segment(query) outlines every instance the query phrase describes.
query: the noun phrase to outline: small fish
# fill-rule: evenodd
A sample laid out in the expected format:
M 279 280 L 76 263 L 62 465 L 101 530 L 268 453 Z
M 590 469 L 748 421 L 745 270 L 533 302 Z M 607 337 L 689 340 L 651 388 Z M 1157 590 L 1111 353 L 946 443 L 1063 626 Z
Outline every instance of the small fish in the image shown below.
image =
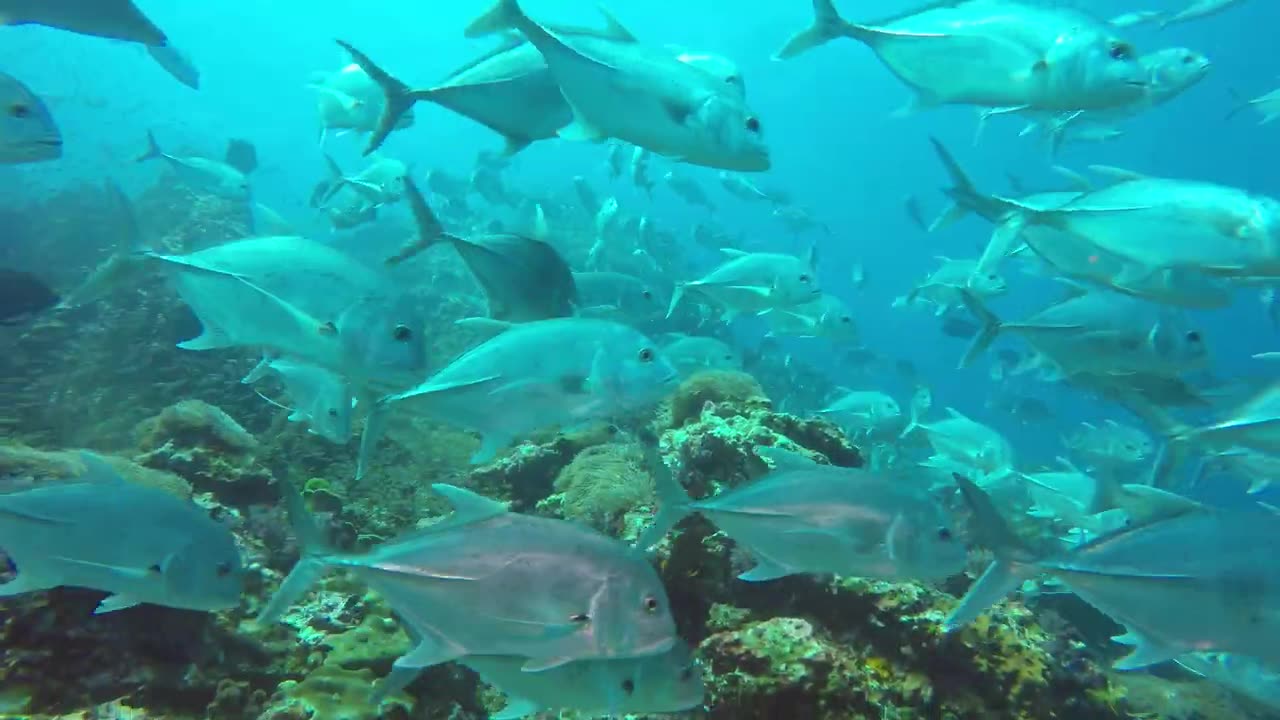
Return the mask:
M 1144 10 L 1142 11 L 1131 11 L 1111 18 L 1107 21 L 1109 25 L 1119 28 L 1126 28 L 1157 21 L 1165 15 L 1164 11 L 1154 10 Z
M 1162 29 L 1170 25 L 1208 17 L 1214 15 L 1241 4 L 1244 0 L 1194 0 L 1190 5 L 1161 21 L 1159 25 Z
M 581 208 L 588 213 L 594 214 L 601 206 L 598 197 L 588 181 L 581 175 L 573 177 L 573 186 Z
M 340 376 L 326 369 L 286 358 L 274 358 L 267 356 L 240 382 L 247 384 L 253 384 L 269 373 L 274 373 L 281 380 L 290 403 L 293 407 L 284 406 L 259 394 L 270 403 L 290 411 L 289 421 L 307 423 L 309 432 L 336 444 L 345 444 L 351 438 L 354 400 L 351 383 Z
M 403 162 L 391 158 L 377 157 L 358 173 L 352 176 L 347 175 L 327 153 L 325 158 L 329 174 L 325 191 L 315 200 L 318 206 L 328 205 L 344 189 L 351 191 L 347 198 L 338 198 L 337 205 L 345 207 L 362 204 L 374 208 L 396 202 L 404 196 L 409 173 L 407 166 Z
M 152 133 L 148 131 L 148 150 L 137 158 L 138 163 L 152 159 L 164 159 L 183 181 L 198 189 L 232 200 L 246 200 L 250 194 L 250 186 L 248 178 L 242 171 L 225 162 L 197 156 L 175 156 L 164 153 L 157 143 Z
M 816 248 L 812 247 L 804 257 L 775 253 L 751 253 L 725 248 L 720 249 L 730 258 L 701 279 L 677 284 L 668 308 L 667 317 L 671 316 L 680 302 L 688 292 L 709 298 L 723 309 L 726 323 L 741 312 L 757 313 L 776 308 L 787 308 L 812 302 L 820 296 L 821 291 L 816 274 Z
M 663 317 L 667 304 L 666 292 L 654 284 L 629 274 L 609 271 L 573 272 L 574 283 L 579 295 L 579 313 L 593 317 L 609 317 L 616 316 L 638 322 L 653 320 Z
M 1025 548 L 995 510 L 987 494 L 963 477 L 955 478 L 975 515 L 975 527 L 982 527 L 996 559 L 944 623 L 948 631 L 967 624 L 1023 582 L 1041 573 L 1053 576 L 1083 600 L 1128 630 L 1114 640 L 1134 649 L 1113 666 L 1121 670 L 1140 669 L 1196 651 L 1236 652 L 1270 663 L 1280 662 L 1280 620 L 1266 610 L 1279 601 L 1280 572 L 1271 558 L 1280 528 L 1273 513 L 1267 510 L 1232 510 L 1209 508 L 1184 497 L 1145 486 L 1127 485 L 1124 489 L 1145 496 L 1151 511 L 1120 529 L 1055 556 L 1037 557 Z
M 822 415 L 834 418 L 841 426 L 854 433 L 872 433 L 884 427 L 898 424 L 902 417 L 902 412 L 898 403 L 891 396 L 879 391 L 849 391 L 817 412 Z
M 851 309 L 842 299 L 828 293 L 822 293 L 816 301 L 789 308 L 771 308 L 761 315 L 771 327 L 770 333 L 800 337 L 824 337 L 834 342 L 859 344 L 859 331 Z
M 662 347 L 662 353 L 681 376 L 685 377 L 704 370 L 742 370 L 744 360 L 740 351 L 722 340 L 710 337 L 673 334 L 666 338 L 666 342 Z
M 234 607 L 239 603 L 245 573 L 237 545 L 228 527 L 211 519 L 204 509 L 165 491 L 125 481 L 100 457 L 82 451 L 83 473 L 69 482 L 46 485 L 0 496 L 0 543 L 18 570 L 18 576 L 0 587 L 0 597 L 64 586 L 83 587 L 112 593 L 95 609 L 95 614 L 117 611 L 145 603 L 207 612 Z
M 721 171 L 718 176 L 722 186 L 726 191 L 742 200 L 750 202 L 761 201 L 778 204 L 778 200 L 740 174 Z
M 1240 101 L 1227 115 L 1228 120 L 1243 110 L 1252 109 L 1262 115 L 1259 125 L 1268 124 L 1280 116 L 1280 89 L 1276 89 L 1249 100 Z
M 1154 454 L 1155 448 L 1150 437 L 1140 429 L 1118 423 L 1114 420 L 1108 419 L 1099 425 L 1083 421 L 1076 432 L 1062 438 L 1062 444 L 1075 456 L 1089 465 L 1105 468 L 1111 468 L 1143 462 Z
M 666 653 L 678 642 L 663 584 L 643 554 L 574 522 L 508 512 L 506 506 L 462 488 L 444 484 L 431 485 L 433 491 L 453 504 L 454 514 L 426 529 L 380 545 L 361 555 L 342 554 L 326 547 L 296 488 L 282 479 L 290 520 L 302 548 L 302 557 L 258 617 L 259 624 L 272 624 L 329 569 L 344 568 L 381 595 L 418 640 L 412 651 L 394 661 L 392 683 L 403 684 L 403 673 L 470 656 L 520 656 L 522 672 L 534 674 L 559 668 L 575 661 L 638 658 Z
M 893 580 L 940 580 L 962 571 L 967 550 L 951 529 L 951 521 L 926 492 L 865 470 L 820 465 L 800 455 L 777 448 L 758 446 L 754 452 L 772 462 L 774 470 L 759 480 L 704 500 L 693 501 L 659 458 L 652 458 L 660 508 L 653 525 L 637 542 L 637 548 L 651 547 L 688 514 L 701 514 L 756 557 L 757 565 L 737 578 L 756 583 L 805 572 Z
M 706 194 L 701 185 L 688 177 L 678 174 L 674 171 L 669 171 L 663 178 L 665 185 L 689 204 L 703 207 L 709 210 L 714 210 L 715 206 Z
M 52 116 L 44 102 L 28 88 L 11 75 L 0 71 L 0 164 L 34 163 L 61 158 L 63 142 L 60 132 Z
M 983 484 L 991 484 L 1008 477 L 1016 472 L 1014 465 L 1015 455 L 1013 446 L 1003 435 L 993 428 L 973 420 L 953 408 L 947 407 L 948 418 L 937 421 L 926 422 L 920 421 L 914 424 L 926 434 L 935 453 L 926 464 L 930 467 L 953 472 L 958 471 L 979 477 Z
M 0 0 L 0 26 L 7 25 L 37 24 L 81 34 L 139 43 L 148 46 L 163 46 L 167 41 L 165 34 L 138 9 L 133 0 Z
M 60 296 L 36 276 L 28 272 L 4 268 L 0 268 L 0 325 L 14 325 L 24 322 L 42 312 L 59 305 Z

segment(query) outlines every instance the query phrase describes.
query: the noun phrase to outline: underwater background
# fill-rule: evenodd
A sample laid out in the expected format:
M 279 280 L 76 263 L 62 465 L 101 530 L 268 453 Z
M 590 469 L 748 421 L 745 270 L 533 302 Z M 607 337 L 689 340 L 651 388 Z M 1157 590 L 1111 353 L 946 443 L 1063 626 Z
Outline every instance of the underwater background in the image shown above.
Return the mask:
M 1063 185 L 1054 165 L 1081 171 L 1095 163 L 1170 178 L 1196 178 L 1280 198 L 1280 135 L 1237 105 L 1277 85 L 1280 6 L 1256 0 L 1190 23 L 1125 28 L 1139 51 L 1175 45 L 1202 51 L 1213 64 L 1207 77 L 1170 102 L 1123 122 L 1123 134 L 1104 143 L 1068 143 L 1056 154 L 1017 117 L 992 117 L 975 143 L 977 112 L 961 105 L 901 114 L 910 92 L 859 43 L 839 41 L 783 63 L 770 55 L 813 16 L 808 1 L 618 0 L 608 7 L 641 42 L 697 48 L 734 58 L 763 126 L 773 166 L 750 181 L 785 191 L 810 224 L 794 232 L 777 215 L 778 207 L 725 193 L 717 170 L 652 158 L 654 180 L 673 170 L 703 185 L 714 206 L 698 208 L 658 185 L 652 192 L 610 172 L 607 145 L 551 139 L 525 148 L 499 170 L 510 204 L 476 198 L 445 224 L 527 231 L 535 203 L 576 271 L 597 231 L 595 214 L 575 207 L 574 176 L 662 231 L 682 273 L 653 280 L 665 293 L 722 262 L 717 248 L 693 241 L 690 228 L 707 223 L 748 250 L 802 255 L 814 247 L 820 285 L 850 308 L 858 338 L 789 337 L 748 313 L 729 325 L 695 312 L 635 320 L 644 333 L 715 335 L 745 358 L 724 368 L 707 359 L 642 416 L 683 470 L 682 483 L 698 497 L 757 478 L 767 470 L 750 448 L 786 444 L 845 468 L 872 465 L 873 446 L 896 443 L 851 429 L 823 411 L 847 389 L 886 392 L 906 411 L 914 392 L 927 387 L 934 417 L 951 407 L 1005 436 L 1023 473 L 1052 468 L 1081 422 L 1143 425 L 1118 405 L 1066 382 L 992 370 L 998 359 L 956 369 L 970 338 L 943 335 L 933 312 L 894 305 L 946 258 L 977 258 L 991 236 L 988 222 L 972 217 L 929 233 L 906 210 L 919 206 L 927 222 L 945 210 L 948 179 L 929 138 L 948 146 L 979 186 L 998 192 Z M 261 359 L 253 347 L 187 352 L 174 345 L 200 333 L 201 323 L 157 273 L 83 303 L 0 328 L 0 491 L 15 492 L 79 474 L 78 448 L 108 455 L 125 478 L 188 496 L 236 534 L 248 572 L 242 605 L 215 614 L 150 605 L 94 616 L 101 592 L 70 587 L 0 599 L 0 718 L 482 718 L 502 707 L 501 695 L 455 664 L 436 666 L 379 706 L 366 694 L 411 644 L 378 594 L 337 573 L 273 628 L 252 621 L 297 557 L 277 481 L 298 486 L 339 548 L 362 552 L 446 511 L 429 486 L 446 481 L 510 503 L 516 512 L 568 518 L 632 543 L 653 516 L 656 503 L 644 457 L 617 422 L 543 428 L 477 465 L 475 434 L 432 418 L 393 421 L 369 472 L 355 482 L 358 434 L 341 444 L 325 442 L 241 381 Z M 151 131 L 167 151 L 218 157 L 233 137 L 257 149 L 251 202 L 269 206 L 301 234 L 377 267 L 419 230 L 406 202 L 379 207 L 376 221 L 341 230 L 310 201 L 329 154 L 344 170 L 362 167 L 366 133 L 320 133 L 314 77 L 352 62 L 333 40 L 349 41 L 412 86 L 427 86 L 493 44 L 461 33 L 489 3 L 144 0 L 138 4 L 200 68 L 198 91 L 174 81 L 136 45 L 30 25 L 0 27 L 0 70 L 19 78 L 48 104 L 65 141 L 57 162 L 0 165 L 0 267 L 31 273 L 65 295 L 130 239 L 128 214 L 104 184 L 123 188 L 147 246 L 179 255 L 258 234 L 250 206 L 182 183 L 166 163 L 135 163 Z M 1280 718 L 1272 676 L 1216 684 L 1170 664 L 1131 673 L 1112 670 L 1118 626 L 1071 595 L 1031 590 L 960 631 L 944 635 L 938 625 L 990 557 L 975 549 L 964 573 L 934 584 L 808 574 L 753 584 L 734 579 L 750 562 L 714 525 L 699 517 L 658 546 L 656 560 L 681 637 L 694 646 L 708 694 L 684 716 L 722 718 Z M 1280 348 L 1280 313 L 1249 287 L 1227 308 L 1186 311 L 1208 339 L 1215 379 L 1257 386 L 1280 378 L 1277 362 L 1252 359 Z M 428 366 L 436 371 L 486 336 L 453 321 L 475 315 L 479 290 L 455 255 L 431 250 L 431 257 L 391 273 L 399 285 L 423 288 Z M 404 162 L 423 186 L 428 172 L 472 177 L 479 153 L 503 148 L 495 132 L 441 107 L 419 102 L 412 126 L 392 133 L 378 153 Z M 1063 294 L 1046 276 L 1005 268 L 1011 292 L 992 303 L 1003 317 L 1024 317 Z M 520 5 L 539 21 L 590 25 L 598 10 L 586 0 L 530 0 Z M 1233 481 L 1177 488 L 1217 506 L 1278 499 Z M 1136 9 L 1177 11 L 1181 0 L 1152 0 L 1140 9 L 1115 0 L 1052 2 L 1105 18 Z M 846 0 L 838 5 L 845 18 L 883 18 L 920 3 Z M 1122 472 L 1137 481 L 1150 457 Z M 289 405 L 276 385 L 261 393 Z M 642 247 L 630 228 L 615 235 Z M 888 460 L 878 471 L 910 472 Z

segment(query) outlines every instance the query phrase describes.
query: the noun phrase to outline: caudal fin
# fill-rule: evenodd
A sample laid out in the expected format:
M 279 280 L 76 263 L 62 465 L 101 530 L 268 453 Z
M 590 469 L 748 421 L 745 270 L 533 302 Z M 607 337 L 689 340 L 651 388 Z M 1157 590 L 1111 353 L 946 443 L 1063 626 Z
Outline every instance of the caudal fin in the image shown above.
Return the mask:
M 655 545 L 685 517 L 691 513 L 688 496 L 683 487 L 666 465 L 656 444 L 643 443 L 643 449 L 648 468 L 653 478 L 658 499 L 659 508 L 653 524 L 637 540 L 636 547 L 645 550 Z
M 785 60 L 799 55 L 834 39 L 844 36 L 856 36 L 856 28 L 841 17 L 834 6 L 832 0 L 813 0 L 814 20 L 810 26 L 794 34 L 774 55 L 774 60 Z
M 670 318 L 673 314 L 677 306 L 683 297 L 687 287 L 687 283 L 677 283 L 674 288 L 667 312 L 665 317 Z
M 478 38 L 507 31 L 516 28 L 518 20 L 523 13 L 516 0 L 496 0 L 492 7 L 473 20 L 464 30 L 464 36 L 470 38 Z
M 982 575 L 969 589 L 958 605 L 943 622 L 944 631 L 953 631 L 972 621 L 1017 588 L 1025 579 L 1036 572 L 1033 553 L 1011 529 L 1005 519 L 996 509 L 989 496 L 973 482 L 958 474 L 952 474 L 972 515 L 971 528 L 974 544 L 989 550 L 995 555 L 995 559 Z
M 147 138 L 148 146 L 146 151 L 141 155 L 136 158 L 136 162 L 143 162 L 149 160 L 163 157 L 163 153 L 156 140 L 152 131 L 147 130 Z
M 947 148 L 937 138 L 930 138 L 934 148 L 949 176 L 952 185 L 943 192 L 955 203 L 955 207 L 931 226 L 931 231 L 962 217 L 967 212 L 973 212 L 993 222 L 997 222 L 1003 217 L 1018 208 L 1015 203 L 980 192 L 968 175 Z
M 990 311 L 979 298 L 966 289 L 960 289 L 961 298 L 966 307 L 982 325 L 981 329 L 978 334 L 974 337 L 959 364 L 959 369 L 969 367 L 973 360 L 984 352 L 994 340 L 1000 331 L 1002 324 L 1000 318 Z
M 292 483 L 283 478 L 278 480 L 290 524 L 295 534 L 301 555 L 300 559 L 259 614 L 257 624 L 265 626 L 279 621 L 291 605 L 309 589 L 325 572 L 327 565 L 323 556 L 330 551 L 324 540 L 323 531 L 316 524 L 306 506 L 302 495 Z
M 385 100 L 382 113 L 363 153 L 366 157 L 379 148 L 392 131 L 396 129 L 402 116 L 420 99 L 424 99 L 429 94 L 425 91 L 415 91 L 372 61 L 370 57 L 345 41 L 335 41 L 350 54 L 353 60 L 382 90 Z
M 418 230 L 416 239 L 402 247 L 396 254 L 385 261 L 389 265 L 396 265 L 416 255 L 449 236 L 426 201 L 424 196 L 412 178 L 406 175 L 404 179 L 405 193 Z

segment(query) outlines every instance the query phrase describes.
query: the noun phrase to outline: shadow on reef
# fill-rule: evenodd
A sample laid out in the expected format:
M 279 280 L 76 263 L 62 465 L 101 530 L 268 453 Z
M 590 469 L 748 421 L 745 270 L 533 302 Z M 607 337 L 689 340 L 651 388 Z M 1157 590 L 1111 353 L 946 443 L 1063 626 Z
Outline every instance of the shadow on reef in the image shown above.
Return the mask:
M 190 497 L 234 530 L 250 571 L 244 601 L 234 611 L 206 614 L 146 606 L 100 616 L 90 614 L 102 594 L 71 588 L 0 600 L 0 717 L 279 719 L 481 718 L 502 704 L 497 694 L 457 665 L 432 668 L 380 708 L 368 704 L 369 687 L 409 645 L 381 599 L 340 573 L 329 576 L 276 626 L 263 628 L 251 621 L 298 554 L 277 500 L 276 478 L 288 478 L 299 486 L 340 547 L 359 548 L 393 536 L 445 507 L 426 490 L 431 482 L 452 482 L 510 502 L 514 510 L 571 518 L 633 541 L 654 515 L 652 481 L 626 427 L 651 425 L 692 496 L 701 497 L 747 482 L 766 469 L 752 448 L 778 445 L 831 464 L 858 468 L 863 459 L 835 425 L 777 412 L 755 379 L 742 373 L 710 372 L 689 378 L 652 416 L 534 437 L 482 467 L 468 466 L 477 442 L 468 434 L 429 422 L 406 421 L 391 429 L 368 480 L 354 485 L 353 451 L 312 437 L 238 382 L 257 359 L 227 352 L 185 353 L 172 347 L 190 322 L 158 278 L 67 316 L 56 316 L 5 342 L 0 358 L 0 392 L 12 400 L 0 419 L 8 440 L 0 448 L 0 492 L 74 476 L 78 467 L 68 448 L 84 446 L 111 452 L 122 476 Z M 1186 717 L 1247 717 L 1219 694 L 1200 699 L 1202 685 L 1114 674 L 1059 616 L 1007 602 L 962 631 L 942 635 L 939 624 L 969 580 L 957 577 L 940 588 L 852 579 L 793 577 L 761 584 L 738 581 L 745 559 L 729 539 L 694 517 L 668 536 L 654 552 L 681 634 L 697 647 L 708 685 L 707 708 L 683 715 L 720 719 L 1107 719 L 1167 715 L 1174 702 Z M 137 206 L 152 227 L 182 228 L 155 244 L 175 251 L 242 235 L 244 228 L 225 205 L 166 189 L 145 194 Z M 48 226 L 23 231 L 42 240 L 31 252 L 74 246 L 76 229 L 48 219 Z M 67 217 L 67 205 L 99 203 L 94 189 L 52 200 L 44 218 Z

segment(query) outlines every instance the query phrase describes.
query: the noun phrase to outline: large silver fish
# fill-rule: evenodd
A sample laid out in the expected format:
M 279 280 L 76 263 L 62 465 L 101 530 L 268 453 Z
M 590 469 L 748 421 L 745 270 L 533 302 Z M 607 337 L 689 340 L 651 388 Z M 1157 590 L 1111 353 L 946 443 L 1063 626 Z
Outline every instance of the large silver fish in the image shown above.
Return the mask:
M 967 624 L 1030 577 L 1047 572 L 1091 605 L 1128 629 L 1116 641 L 1133 647 L 1133 652 L 1115 664 L 1118 669 L 1139 669 L 1197 651 L 1217 651 L 1237 653 L 1270 663 L 1280 662 L 1280 569 L 1272 560 L 1280 534 L 1280 519 L 1270 510 L 1223 510 L 1210 508 L 1181 497 L 1142 486 L 1124 486 L 1145 495 L 1151 512 L 1148 517 L 1060 556 L 1035 559 L 1014 540 L 993 542 L 997 558 L 970 590 L 946 622 L 948 630 Z M 975 522 L 986 527 L 991 538 L 1014 538 L 983 492 L 964 478 L 956 478 L 975 513 Z
M 160 46 L 166 43 L 166 35 L 140 11 L 132 0 L 0 0 L 0 25 L 40 24 L 81 34 L 140 43 L 149 46 Z
M 942 579 L 963 570 L 967 550 L 952 529 L 951 521 L 926 491 L 865 470 L 820 465 L 797 454 L 770 447 L 756 447 L 756 452 L 774 462 L 774 471 L 756 482 L 701 501 L 691 501 L 678 481 L 664 467 L 654 467 L 661 508 L 653 526 L 636 543 L 643 548 L 656 544 L 681 518 L 693 513 L 701 514 L 754 555 L 757 565 L 738 577 L 746 581 L 763 581 L 800 573 L 818 573 L 897 580 Z M 655 466 L 663 461 L 653 458 Z
M 0 544 L 18 570 L 17 577 L 0 587 L 0 597 L 64 586 L 84 587 L 113 593 L 101 602 L 95 613 L 112 612 L 145 603 L 195 610 L 220 610 L 238 605 L 245 575 L 240 554 L 229 528 L 213 520 L 202 508 L 167 492 L 125 481 L 101 458 L 89 453 L 80 453 L 86 472 L 70 481 L 0 496 Z
M 521 670 L 528 672 L 546 671 L 580 660 L 645 657 L 669 651 L 677 641 L 664 587 L 643 555 L 607 536 L 570 522 L 508 512 L 504 505 L 453 485 L 434 484 L 431 489 L 454 505 L 454 515 L 432 526 L 359 555 L 344 554 L 328 549 L 307 513 L 302 498 L 291 485 L 285 488 L 290 517 L 304 554 L 259 616 L 259 623 L 273 623 L 329 568 L 345 568 L 380 594 L 417 638 L 416 646 L 393 664 L 396 671 L 423 668 L 472 655 L 522 656 Z

